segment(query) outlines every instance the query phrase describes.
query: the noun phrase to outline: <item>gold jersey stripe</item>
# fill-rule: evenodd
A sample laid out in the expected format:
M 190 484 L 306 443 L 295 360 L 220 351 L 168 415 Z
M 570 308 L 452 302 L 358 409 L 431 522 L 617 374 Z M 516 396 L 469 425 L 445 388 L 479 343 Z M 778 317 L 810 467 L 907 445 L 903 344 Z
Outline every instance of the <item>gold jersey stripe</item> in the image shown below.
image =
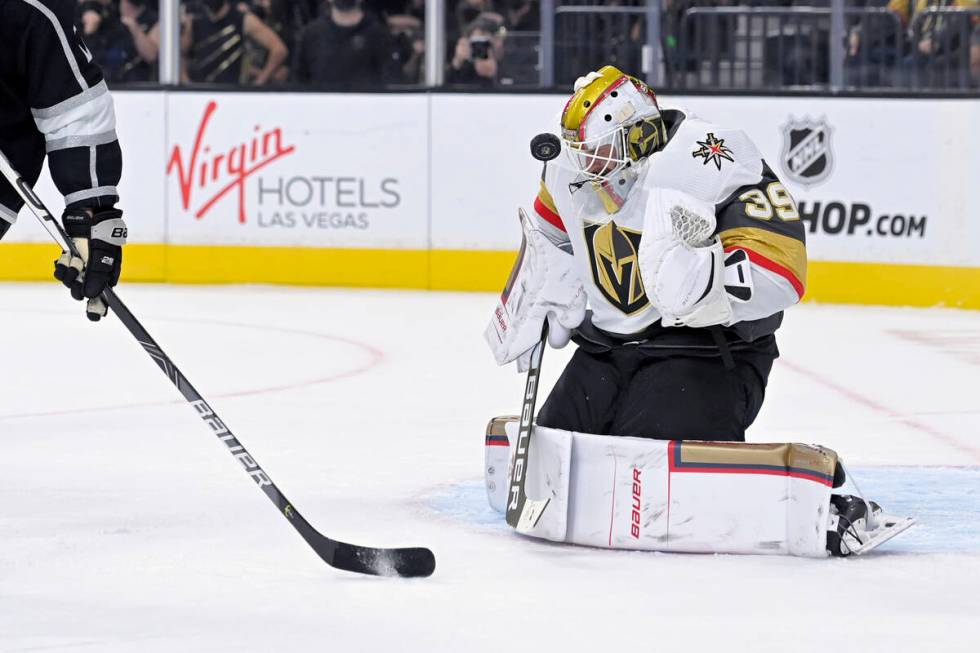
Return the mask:
M 801 289 L 806 287 L 807 261 L 805 244 L 800 240 L 765 229 L 750 227 L 740 227 L 722 231 L 719 235 L 724 249 L 737 248 L 747 249 L 765 258 L 790 272 L 797 280 Z
M 550 210 L 554 213 L 559 214 L 553 198 L 543 180 L 540 183 L 540 189 L 538 195 L 538 199 Z

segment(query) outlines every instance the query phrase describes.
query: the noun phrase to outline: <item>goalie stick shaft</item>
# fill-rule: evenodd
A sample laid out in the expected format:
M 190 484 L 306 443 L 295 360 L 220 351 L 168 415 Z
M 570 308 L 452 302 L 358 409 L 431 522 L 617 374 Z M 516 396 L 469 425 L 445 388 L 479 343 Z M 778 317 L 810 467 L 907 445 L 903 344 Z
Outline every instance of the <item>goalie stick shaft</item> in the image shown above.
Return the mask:
M 541 338 L 535 345 L 531 352 L 519 425 L 519 430 L 509 486 L 506 520 L 509 525 L 516 529 L 526 520 L 525 509 L 529 503 L 525 488 L 528 466 L 528 457 L 535 416 L 535 411 L 541 365 L 548 334 L 548 322 L 546 317 L 543 325 Z M 545 506 L 541 505 L 539 510 L 534 511 L 538 519 Z
M 394 575 L 406 577 L 429 576 L 434 570 L 435 562 L 433 553 L 427 548 L 405 548 L 389 549 L 365 547 L 334 540 L 319 533 L 292 505 L 254 458 L 165 353 L 111 288 L 107 288 L 102 295 L 104 301 L 202 419 L 235 457 L 258 486 L 316 553 L 328 564 L 338 569 L 374 575 Z M 0 151 L 0 170 L 60 247 L 75 256 L 79 256 L 78 250 L 61 225 L 51 214 L 37 196 L 29 184 L 21 178 L 4 154 Z

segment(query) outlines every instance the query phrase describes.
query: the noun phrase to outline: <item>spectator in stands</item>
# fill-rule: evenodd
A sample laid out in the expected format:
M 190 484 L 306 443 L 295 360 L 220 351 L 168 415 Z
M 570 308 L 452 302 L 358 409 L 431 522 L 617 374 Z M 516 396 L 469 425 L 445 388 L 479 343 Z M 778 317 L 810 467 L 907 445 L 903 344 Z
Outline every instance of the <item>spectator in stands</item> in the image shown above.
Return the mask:
M 980 88 L 980 24 L 976 24 L 971 38 L 970 57 L 970 63 L 973 82 L 975 87 Z
M 406 14 L 411 15 L 424 22 L 425 16 L 426 0 L 407 0 L 406 6 L 404 12 Z
M 496 86 L 500 77 L 500 61 L 503 56 L 503 43 L 505 32 L 496 14 L 482 14 L 467 27 L 462 36 L 457 40 L 455 50 L 446 77 L 446 83 L 452 85 L 466 85 L 486 87 Z
M 424 20 L 425 6 L 425 0 L 364 0 L 364 8 L 367 13 L 373 13 L 378 17 L 382 19 L 386 19 L 392 16 L 405 15 L 414 16 L 420 20 Z
M 946 15 L 928 10 L 947 7 L 952 8 L 977 8 L 980 4 L 979 0 L 917 0 L 912 10 L 911 18 L 907 18 L 911 2 L 891 1 L 888 7 L 904 18 L 910 27 L 911 52 L 906 59 L 907 68 L 911 75 L 911 84 L 917 86 L 957 86 L 961 75 L 969 76 L 963 68 L 969 66 L 970 17 L 966 15 Z
M 159 29 L 157 13 L 147 0 L 119 0 L 120 23 L 128 30 L 135 49 L 134 56 L 126 63 L 122 75 L 122 80 L 128 82 L 157 81 L 157 63 L 159 51 Z
M 537 0 L 506 0 L 503 13 L 508 31 L 530 31 L 534 32 L 540 30 L 540 8 Z
M 458 0 L 456 6 L 456 16 L 455 33 L 460 34 L 465 32 L 467 27 L 473 23 L 481 13 L 492 11 L 491 1 L 487 0 Z
M 387 23 L 392 36 L 392 57 L 395 70 L 391 81 L 409 84 L 418 84 L 424 81 L 424 66 L 425 36 L 422 21 L 413 15 L 406 14 L 388 15 Z
M 892 0 L 887 3 L 887 8 L 897 15 L 900 22 L 897 32 L 893 21 L 886 15 L 871 15 L 861 16 L 848 30 L 845 58 L 845 72 L 848 85 L 862 86 L 891 86 L 896 82 L 895 75 L 899 60 L 906 55 L 901 49 L 902 35 L 908 27 L 908 0 Z M 882 6 L 882 1 L 868 3 L 868 7 Z
M 294 81 L 324 87 L 356 88 L 376 86 L 386 81 L 390 77 L 393 64 L 390 36 L 387 27 L 362 9 L 361 0 L 331 0 L 329 9 L 303 31 L 299 38 L 294 63 Z
M 289 50 L 275 32 L 243 5 L 232 6 L 228 0 L 205 0 L 197 12 L 185 14 L 182 19 L 181 48 L 185 56 L 184 81 L 238 85 L 243 82 L 244 45 L 246 37 L 252 39 L 269 53 L 262 69 L 250 82 L 258 86 L 266 84 L 286 59 Z
M 102 70 L 106 80 L 110 82 L 119 81 L 123 78 L 126 65 L 137 56 L 136 48 L 128 30 L 121 22 L 118 7 L 109 0 L 85 0 L 79 4 L 77 11 L 79 25 L 85 42 L 94 60 Z
M 312 20 L 312 15 L 306 3 L 292 0 L 252 0 L 249 7 L 250 11 L 276 33 L 289 52 L 294 52 L 296 35 Z M 269 51 L 251 37 L 246 37 L 244 75 L 246 83 L 253 82 L 263 69 L 268 59 Z M 271 80 L 278 82 L 286 82 L 289 76 L 288 62 L 284 62 L 272 73 Z
M 456 0 L 455 13 L 455 21 L 447 20 L 446 27 L 446 43 L 450 50 L 449 54 L 454 51 L 453 46 L 465 33 L 468 27 L 482 14 L 492 11 L 492 5 L 491 0 Z

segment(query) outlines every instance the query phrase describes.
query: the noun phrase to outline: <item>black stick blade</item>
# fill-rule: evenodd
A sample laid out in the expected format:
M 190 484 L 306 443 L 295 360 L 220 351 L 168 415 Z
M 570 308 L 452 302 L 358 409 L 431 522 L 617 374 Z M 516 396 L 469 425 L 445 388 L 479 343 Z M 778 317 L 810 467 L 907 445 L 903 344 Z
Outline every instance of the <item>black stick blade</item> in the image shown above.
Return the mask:
M 342 570 L 365 574 L 381 576 L 396 576 L 405 578 L 430 576 L 435 570 L 435 557 L 431 550 L 422 547 L 389 549 L 366 547 L 339 542 L 330 559 L 324 558 L 331 566 Z

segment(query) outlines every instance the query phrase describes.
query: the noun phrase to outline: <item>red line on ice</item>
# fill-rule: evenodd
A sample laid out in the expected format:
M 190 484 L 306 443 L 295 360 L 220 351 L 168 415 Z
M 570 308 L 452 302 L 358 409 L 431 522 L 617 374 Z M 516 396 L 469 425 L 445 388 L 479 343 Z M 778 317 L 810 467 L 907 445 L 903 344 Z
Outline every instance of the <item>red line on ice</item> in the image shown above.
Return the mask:
M 980 461 L 980 450 L 962 442 L 955 437 L 941 432 L 929 426 L 891 409 L 870 398 L 840 384 L 816 372 L 791 362 L 784 358 L 780 358 L 781 364 L 790 370 L 834 391 L 847 398 L 874 411 L 885 415 L 911 428 L 930 436 L 939 441 L 968 455 L 976 461 Z
M 283 384 L 233 392 L 209 394 L 209 398 L 234 398 L 279 392 L 293 389 L 343 380 L 365 373 L 382 363 L 385 357 L 383 352 L 369 344 L 349 338 L 316 332 L 269 325 L 263 325 L 224 321 L 168 318 L 157 318 L 155 321 L 176 322 L 236 327 L 306 336 L 347 344 L 365 351 L 369 357 L 366 362 L 356 367 L 324 376 Z M 161 406 L 184 403 L 183 398 L 163 401 L 147 402 L 25 413 L 0 415 L 0 420 L 65 415 Z

